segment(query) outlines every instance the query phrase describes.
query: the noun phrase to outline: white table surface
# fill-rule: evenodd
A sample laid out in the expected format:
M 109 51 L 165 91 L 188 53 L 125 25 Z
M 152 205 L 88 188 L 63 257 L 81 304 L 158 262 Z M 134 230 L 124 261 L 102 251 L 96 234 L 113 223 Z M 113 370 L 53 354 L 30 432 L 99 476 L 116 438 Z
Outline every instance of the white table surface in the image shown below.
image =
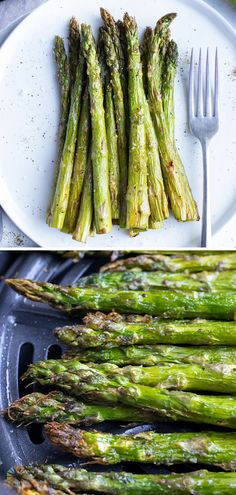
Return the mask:
M 5 29 L 10 23 L 15 21 L 19 17 L 32 10 L 47 0 L 4 0 L 0 2 L 0 30 Z M 3 248 L 33 247 L 37 246 L 27 236 L 23 234 L 7 216 L 3 212 L 3 235 L 0 247 Z M 236 247 L 236 216 L 215 236 L 214 237 L 212 247 L 217 248 L 222 248 L 226 247 L 231 249 Z M 216 9 L 236 28 L 236 7 L 234 7 L 226 0 L 204 0 L 210 5 Z

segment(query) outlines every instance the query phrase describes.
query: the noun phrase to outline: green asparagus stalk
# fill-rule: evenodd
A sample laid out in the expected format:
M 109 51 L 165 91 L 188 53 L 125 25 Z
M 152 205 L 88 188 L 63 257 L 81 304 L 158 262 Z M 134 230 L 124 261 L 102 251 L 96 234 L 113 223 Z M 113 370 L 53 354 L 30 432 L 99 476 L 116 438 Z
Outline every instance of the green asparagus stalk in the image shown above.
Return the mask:
M 147 54 L 149 39 L 152 34 L 152 28 L 146 28 L 141 47 L 141 58 L 143 70 L 144 104 L 146 139 L 147 156 L 148 186 L 148 193 L 150 209 L 151 214 L 149 220 L 149 228 L 155 229 L 163 226 L 160 222 L 169 216 L 168 205 L 163 180 L 158 148 L 158 143 L 147 100 L 147 72 L 146 68 L 147 64 Z
M 177 257 L 173 257 L 161 254 L 145 254 L 115 261 L 102 266 L 101 272 L 110 271 L 125 271 L 128 269 L 139 269 L 145 271 L 183 272 L 190 272 L 188 273 L 207 271 L 219 271 L 236 270 L 236 252 L 212 254 L 202 256 L 201 254 L 193 254 L 184 252 L 185 253 L 178 257 L 178 252 Z
M 156 222 L 151 219 L 151 215 L 149 218 L 149 229 L 155 229 L 155 230 L 159 229 L 163 227 L 163 222 Z
M 176 76 L 178 55 L 178 48 L 176 43 L 172 39 L 167 45 L 164 61 L 162 73 L 162 86 L 161 90 L 163 106 L 163 110 L 165 115 L 166 123 L 171 140 L 175 143 L 175 120 L 174 97 L 174 85 Z
M 147 316 L 131 315 L 126 316 L 113 313 L 106 315 L 97 311 L 96 313 L 87 314 L 83 319 L 84 325 L 77 325 L 59 328 L 55 332 L 59 339 L 72 346 L 86 348 L 98 347 L 109 348 L 134 344 L 178 344 L 176 345 L 184 344 L 197 346 L 202 345 L 224 345 L 231 346 L 236 345 L 235 322 L 218 321 L 197 319 L 193 320 L 163 320 Z
M 56 189 L 51 210 L 51 217 L 49 226 L 62 229 L 68 204 L 70 191 L 70 185 L 73 169 L 76 141 L 81 104 L 81 99 L 84 75 L 84 58 L 82 53 L 80 51 L 78 63 L 76 70 L 75 81 L 71 94 L 71 100 L 69 113 L 65 140 L 60 162 Z
M 171 433 L 158 433 L 150 431 L 133 435 L 116 435 L 108 433 L 87 431 L 76 429 L 69 425 L 53 422 L 45 425 L 45 431 L 49 439 L 54 445 L 72 453 L 76 456 L 82 458 L 101 464 L 113 464 L 130 461 L 135 462 L 146 462 L 158 464 L 181 464 L 185 462 L 192 463 L 199 463 L 212 466 L 217 466 L 227 471 L 236 471 L 236 434 L 232 433 L 211 432 Z
M 165 420 L 180 421 L 189 421 L 202 424 L 203 423 L 227 427 L 234 429 L 236 426 L 236 397 L 232 396 L 197 395 L 189 392 L 169 391 L 132 383 L 124 383 L 120 385 L 119 381 L 114 379 L 108 379 L 102 371 L 98 371 L 75 360 L 49 360 L 30 365 L 23 377 L 25 379 L 30 379 L 43 385 L 53 385 L 75 396 L 86 395 L 86 400 L 99 401 L 115 404 L 121 402 L 128 405 L 143 409 L 149 409 L 157 414 Z
M 123 81 L 120 69 L 120 64 L 114 44 L 113 39 L 105 29 L 101 30 L 105 53 L 106 53 L 106 61 L 109 69 L 114 98 L 114 107 L 116 123 L 117 133 L 118 152 L 120 173 L 120 221 L 119 223 L 121 227 L 126 227 L 126 198 L 128 170 L 128 152 L 127 129 L 127 125 L 126 121 L 127 117 L 126 112 L 125 97 L 123 89 Z
M 81 200 L 77 222 L 73 234 L 73 239 L 82 242 L 86 242 L 88 237 L 91 232 L 92 225 L 93 221 L 94 210 L 93 199 L 93 172 L 92 170 L 91 153 L 88 157 L 86 167 L 83 187 L 82 192 Z
M 59 172 L 59 167 L 62 153 L 66 136 L 67 122 L 70 103 L 70 75 L 69 64 L 63 40 L 61 37 L 57 36 L 55 38 L 54 51 L 57 67 L 58 79 L 60 91 L 60 119 L 58 137 L 58 154 L 54 176 L 52 187 L 52 196 L 48 207 L 47 218 L 47 223 L 50 223 L 51 215 L 51 209 L 53 198 L 56 188 L 57 180 Z
M 140 415 L 140 410 L 132 407 L 120 405 L 113 406 L 88 404 L 78 401 L 72 397 L 64 395 L 62 392 L 55 391 L 45 395 L 41 393 L 34 393 L 27 395 L 12 403 L 6 411 L 7 417 L 12 421 L 27 425 L 34 422 L 43 423 L 54 421 L 62 423 L 88 425 L 105 421 L 133 422 L 138 423 L 152 422 L 157 420 L 157 416 L 153 413 L 149 411 L 143 411 Z
M 236 293 L 227 291 L 221 292 L 186 292 L 180 290 L 172 291 L 168 290 L 150 291 L 131 291 L 107 289 L 85 288 L 63 287 L 49 283 L 35 282 L 29 280 L 13 279 L 9 279 L 5 282 L 19 293 L 32 300 L 47 303 L 57 308 L 69 313 L 78 313 L 82 310 L 99 310 L 108 312 L 113 310 L 128 313 L 134 313 L 147 314 L 155 316 L 161 316 L 165 318 L 207 318 L 227 320 L 234 320 L 236 308 Z
M 70 20 L 69 27 L 69 57 L 70 77 L 72 87 L 75 81 L 77 64 L 78 64 L 78 57 L 80 45 L 79 25 L 77 21 L 73 16 Z
M 124 26 L 126 35 L 128 59 L 128 72 L 129 116 L 130 120 L 129 155 L 128 184 L 126 199 L 127 207 L 127 227 L 130 228 L 146 229 L 148 226 L 148 222 L 150 214 L 150 210 L 148 198 L 147 177 L 147 160 L 145 126 L 144 101 L 144 91 L 142 77 L 142 71 L 139 48 L 138 30 L 136 21 L 125 13 L 124 20 Z
M 100 65 L 98 59 L 95 42 L 92 33 L 91 27 L 85 24 L 81 24 L 81 34 L 83 49 L 87 64 L 87 72 L 89 84 L 89 88 L 91 115 L 92 139 L 92 158 L 93 172 L 94 206 L 95 224 L 97 233 L 107 233 L 111 231 L 112 227 L 111 208 L 109 188 L 109 179 L 108 156 L 106 131 L 103 101 L 103 96 Z
M 27 467 L 17 466 L 15 469 L 15 475 L 19 480 L 32 479 L 36 484 L 36 479 L 43 480 L 47 480 L 50 485 L 57 488 L 62 488 L 73 495 L 73 491 L 80 493 L 84 490 L 93 491 L 96 493 L 102 493 L 116 495 L 190 495 L 196 494 L 207 495 L 234 495 L 235 491 L 236 475 L 234 472 L 211 472 L 204 470 L 181 474 L 160 474 L 156 475 L 150 474 L 133 474 L 129 472 L 92 472 L 76 468 L 70 468 L 58 465 L 40 465 Z
M 76 147 L 74 164 L 70 187 L 69 199 L 62 231 L 70 233 L 74 231 L 78 217 L 79 211 L 80 200 L 82 193 L 86 167 L 86 164 L 88 160 L 88 155 L 90 135 L 90 118 L 89 99 L 88 88 L 86 87 L 84 92 L 81 111 L 78 128 L 78 134 Z
M 155 228 L 155 222 L 161 222 L 169 216 L 167 197 L 165 191 L 158 150 L 158 143 L 152 121 L 148 103 L 144 91 L 143 93 L 144 116 L 145 126 L 146 145 L 147 161 L 147 170 L 148 196 L 150 209 L 149 228 Z
M 112 219 L 118 220 L 120 216 L 120 178 L 119 161 L 118 152 L 117 135 L 115 119 L 112 89 L 110 82 L 107 82 L 105 88 L 105 112 L 106 128 L 108 148 L 109 168 L 109 180 L 111 203 Z
M 169 26 L 171 22 L 176 16 L 176 14 L 168 14 L 158 21 L 150 41 L 147 66 L 148 90 L 149 101 L 154 124 L 157 134 L 163 174 L 168 195 L 173 213 L 176 219 L 182 221 L 188 221 L 199 220 L 197 206 L 192 194 L 184 168 L 176 147 L 170 136 L 164 113 L 161 90 L 162 80 L 162 48 L 169 38 Z
M 79 282 L 79 287 L 113 288 L 117 289 L 132 290 L 175 289 L 203 291 L 213 291 L 217 290 L 222 291 L 226 290 L 231 291 L 236 290 L 236 271 L 215 272 L 201 272 L 192 274 L 180 273 L 158 272 L 160 271 L 152 272 L 131 271 L 121 272 L 110 272 L 97 274 L 93 274 L 83 278 Z
M 114 347 L 110 349 L 92 348 L 84 349 L 76 348 L 69 351 L 63 355 L 63 359 L 72 359 L 76 358 L 80 361 L 86 363 L 92 362 L 99 363 L 112 363 L 119 366 L 133 365 L 152 366 L 160 364 L 173 363 L 181 364 L 186 363 L 198 364 L 204 366 L 211 364 L 236 364 L 236 347 L 230 347 L 219 346 L 215 347 L 203 346 L 194 346 L 154 345 L 148 345 L 142 346 L 138 345 L 130 345 L 121 347 Z
M 229 394 L 236 394 L 236 379 L 235 364 L 211 364 L 202 366 L 197 364 L 189 364 L 183 363 L 179 364 L 171 363 L 166 363 L 163 365 L 145 367 L 135 366 L 127 366 L 121 368 L 112 363 L 106 363 L 98 364 L 90 363 L 89 366 L 96 370 L 101 371 L 110 379 L 114 379 L 122 385 L 129 382 L 162 389 L 208 392 L 213 392 Z M 78 359 L 74 359 L 75 364 Z

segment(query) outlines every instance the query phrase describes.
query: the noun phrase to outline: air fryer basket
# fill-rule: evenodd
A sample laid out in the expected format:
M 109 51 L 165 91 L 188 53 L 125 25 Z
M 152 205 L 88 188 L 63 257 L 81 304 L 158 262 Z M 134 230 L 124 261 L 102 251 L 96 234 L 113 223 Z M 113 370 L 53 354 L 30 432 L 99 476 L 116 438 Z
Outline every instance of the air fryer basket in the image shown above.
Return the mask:
M 34 303 L 20 296 L 1 282 L 0 313 L 0 410 L 4 409 L 9 404 L 18 398 L 33 391 L 46 391 L 46 388 L 38 385 L 28 386 L 19 379 L 30 363 L 49 358 L 60 358 L 63 348 L 53 335 L 52 329 L 79 320 L 70 318 L 47 306 L 39 303 Z M 0 495 L 6 495 L 10 492 L 1 482 L 10 468 L 16 464 L 45 463 L 79 464 L 79 460 L 54 448 L 44 437 L 41 425 L 34 424 L 27 427 L 18 427 L 7 421 L 4 417 L 0 417 Z M 27 252 L 17 255 L 10 255 L 4 252 L 5 258 L 0 258 L 0 273 L 7 277 L 26 278 L 66 285 L 75 284 L 81 276 L 98 271 L 99 267 L 108 260 L 105 256 L 85 257 L 77 263 L 56 254 L 44 252 Z M 168 468 L 160 466 L 130 464 L 114 466 L 116 470 L 125 469 L 134 472 L 163 473 L 193 470 L 193 466 L 172 466 Z M 208 426 L 167 423 L 159 423 L 154 425 L 157 431 L 188 431 L 207 429 Z M 153 425 L 144 425 L 124 428 L 110 423 L 105 423 L 95 428 L 122 434 L 152 429 Z M 89 465 L 89 469 L 105 470 L 103 468 Z M 203 467 L 196 464 L 195 469 Z M 8 265 L 13 261 L 12 266 Z

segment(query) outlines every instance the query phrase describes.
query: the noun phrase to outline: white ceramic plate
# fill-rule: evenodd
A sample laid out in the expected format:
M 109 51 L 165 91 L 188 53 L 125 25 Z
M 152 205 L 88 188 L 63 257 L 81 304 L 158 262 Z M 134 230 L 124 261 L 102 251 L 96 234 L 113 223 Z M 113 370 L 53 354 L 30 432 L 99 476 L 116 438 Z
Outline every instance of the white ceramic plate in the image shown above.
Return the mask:
M 187 122 L 187 85 L 190 50 L 209 47 L 212 57 L 216 44 L 219 48 L 220 78 L 220 105 L 221 115 L 220 132 L 212 142 L 210 154 L 211 168 L 212 203 L 212 217 L 214 233 L 220 229 L 236 211 L 236 139 L 235 135 L 236 123 L 236 34 L 227 22 L 212 9 L 200 0 L 148 0 L 144 3 L 136 0 L 88 0 L 84 2 L 80 0 L 51 0 L 36 10 L 17 27 L 4 44 L 0 52 L 0 119 L 1 125 L 0 148 L 0 202 L 7 213 L 23 232 L 44 248 L 78 249 L 151 249 L 155 248 L 199 246 L 201 223 L 179 223 L 170 217 L 162 230 L 145 232 L 134 239 L 129 238 L 126 232 L 114 226 L 112 234 L 99 236 L 89 239 L 86 245 L 72 241 L 71 237 L 47 226 L 45 222 L 45 215 L 49 198 L 57 146 L 56 142 L 59 110 L 59 100 L 54 59 L 52 53 L 54 34 L 60 34 L 66 38 L 69 18 L 74 15 L 82 22 L 91 23 L 95 31 L 100 24 L 99 9 L 101 4 L 117 18 L 121 17 L 125 10 L 137 18 L 141 32 L 146 25 L 154 25 L 158 18 L 169 11 L 176 11 L 179 17 L 173 22 L 172 33 L 179 46 L 180 60 L 176 85 L 176 135 L 181 153 L 194 195 L 201 211 L 202 187 L 202 164 L 200 144 L 189 134 Z

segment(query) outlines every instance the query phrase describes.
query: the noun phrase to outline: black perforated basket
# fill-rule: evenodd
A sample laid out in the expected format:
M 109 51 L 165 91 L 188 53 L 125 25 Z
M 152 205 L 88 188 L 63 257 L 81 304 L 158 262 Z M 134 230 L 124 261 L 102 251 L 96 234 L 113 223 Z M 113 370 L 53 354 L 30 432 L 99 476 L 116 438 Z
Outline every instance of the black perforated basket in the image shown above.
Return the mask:
M 17 294 L 13 290 L 6 286 L 2 280 L 0 284 L 0 410 L 6 408 L 8 404 L 27 393 L 34 391 L 47 391 L 39 385 L 28 386 L 19 379 L 30 363 L 47 358 L 60 358 L 63 348 L 54 337 L 52 329 L 74 321 L 78 321 L 40 303 L 34 303 Z M 56 254 L 44 252 L 27 252 L 20 254 L 0 253 L 0 274 L 7 277 L 26 278 L 66 285 L 75 284 L 81 276 L 98 271 L 99 267 L 109 259 L 103 256 L 85 257 L 77 263 Z M 44 436 L 41 425 L 34 424 L 27 427 L 18 427 L 7 421 L 4 417 L 0 417 L 0 495 L 6 495 L 12 493 L 2 482 L 8 470 L 16 464 L 40 463 L 44 462 L 68 464 L 75 463 L 75 458 L 52 447 Z M 95 427 L 97 428 L 122 434 L 129 432 L 138 432 L 154 428 L 158 431 L 181 431 L 207 429 L 207 426 L 166 423 L 161 423 L 153 425 L 144 425 L 125 428 L 116 424 L 105 423 Z M 193 470 L 193 466 L 172 466 L 169 470 L 161 466 L 131 464 L 119 465 L 113 468 L 117 470 L 124 469 L 134 472 L 165 473 L 171 471 L 186 471 Z M 196 464 L 195 469 L 203 467 Z M 97 465 L 96 469 L 102 470 Z M 80 464 L 78 459 L 76 465 Z

